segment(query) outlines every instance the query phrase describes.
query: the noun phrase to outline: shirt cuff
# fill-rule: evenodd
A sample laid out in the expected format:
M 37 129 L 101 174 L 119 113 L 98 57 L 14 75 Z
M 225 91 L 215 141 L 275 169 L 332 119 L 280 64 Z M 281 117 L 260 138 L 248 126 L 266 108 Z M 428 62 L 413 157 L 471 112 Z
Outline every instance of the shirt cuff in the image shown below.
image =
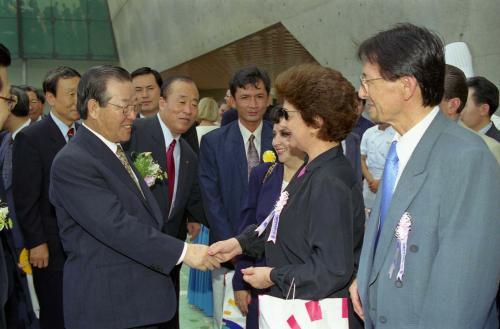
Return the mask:
M 183 262 L 184 259 L 187 251 L 187 247 L 188 247 L 186 242 L 184 242 L 184 245 L 183 250 L 179 259 L 176 264 L 177 265 L 178 265 Z

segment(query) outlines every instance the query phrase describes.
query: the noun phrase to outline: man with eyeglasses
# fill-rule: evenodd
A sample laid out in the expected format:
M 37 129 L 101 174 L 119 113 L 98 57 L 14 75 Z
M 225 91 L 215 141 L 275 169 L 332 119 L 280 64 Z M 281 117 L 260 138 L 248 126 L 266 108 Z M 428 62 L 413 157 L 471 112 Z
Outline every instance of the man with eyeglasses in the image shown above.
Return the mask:
M 35 87 L 31 86 L 21 86 L 21 89 L 25 91 L 29 98 L 29 104 L 30 108 L 29 117 L 32 123 L 42 120 L 43 109 L 44 103 L 40 98 L 38 90 Z
M 64 313 L 66 327 L 74 329 L 113 328 L 165 328 L 165 322 L 171 319 L 176 310 L 176 299 L 173 284 L 169 274 L 175 265 L 183 262 L 187 265 L 202 270 L 212 269 L 219 266 L 216 260 L 208 256 L 207 246 L 186 243 L 162 232 L 165 220 L 154 196 L 120 145 L 130 139 L 133 123 L 138 112 L 130 74 L 121 67 L 106 65 L 91 68 L 83 75 L 78 87 L 78 110 L 84 123 L 72 142 L 57 155 L 52 166 L 51 177 L 50 198 L 56 209 L 62 242 L 68 257 L 64 269 Z
M 49 199 L 50 170 L 53 160 L 57 153 L 68 143 L 75 133 L 77 126 L 75 122 L 80 118 L 76 108 L 76 91 L 80 76 L 77 71 L 69 67 L 62 66 L 49 71 L 44 79 L 43 88 L 48 102 L 51 108 L 50 114 L 42 120 L 31 125 L 19 133 L 14 140 L 12 182 L 15 207 L 18 221 L 23 233 L 25 245 L 29 252 L 29 260 L 33 269 L 33 280 L 40 307 L 40 329 L 53 329 L 64 328 L 62 292 L 63 268 L 66 257 L 61 244 L 55 210 Z
M 443 98 L 445 69 L 443 45 L 438 36 L 429 30 L 407 23 L 379 33 L 363 42 L 358 49 L 358 55 L 364 65 L 359 96 L 364 98 L 376 121 L 389 123 L 396 132 L 388 152 L 379 189 L 366 229 L 357 277 L 350 289 L 355 310 L 364 320 L 366 329 L 396 328 L 441 329 L 470 328 L 498 328 L 495 300 L 500 274 L 500 264 L 498 260 L 500 223 L 499 218 L 500 172 L 498 164 L 480 137 L 454 123 L 442 114 L 438 106 Z

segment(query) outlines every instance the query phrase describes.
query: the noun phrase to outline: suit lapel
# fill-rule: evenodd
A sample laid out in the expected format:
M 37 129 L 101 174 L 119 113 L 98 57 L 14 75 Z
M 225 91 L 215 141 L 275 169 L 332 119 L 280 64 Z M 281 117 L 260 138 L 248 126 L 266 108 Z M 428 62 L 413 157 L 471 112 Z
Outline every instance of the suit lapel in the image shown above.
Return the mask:
M 270 124 L 266 121 L 263 121 L 263 125 L 261 135 L 261 147 L 260 162 L 264 161 L 262 156 L 264 152 L 269 150 L 273 151 L 274 150 L 272 144 L 272 128 Z
M 230 158 L 224 160 L 231 162 L 236 162 L 242 183 L 241 187 L 242 186 L 248 186 L 248 167 L 246 155 L 246 151 L 245 144 L 239 128 L 238 121 L 234 121 L 229 128 L 228 134 L 229 148 L 229 152 L 228 154 Z
M 151 214 L 158 224 L 161 223 L 161 215 L 155 214 L 149 204 L 154 198 L 148 188 L 144 181 L 136 170 L 127 154 L 126 156 L 138 180 L 144 195 L 139 190 L 134 182 L 121 162 L 111 150 L 91 132 L 83 126 L 79 130 L 79 135 L 86 140 L 90 147 L 88 147 L 89 152 L 93 154 L 96 159 L 102 159 L 102 163 L 113 173 L 117 176 L 119 180 L 125 184 L 137 197 Z
M 50 137 L 52 141 L 51 146 L 53 150 L 57 153 L 60 149 L 66 145 L 66 141 L 59 128 L 53 120 L 51 116 L 49 114 L 45 119 L 47 124 L 49 137 Z
M 386 258 L 388 252 L 393 253 L 390 247 L 394 238 L 394 231 L 401 217 L 408 208 L 415 197 L 420 190 L 424 182 L 427 175 L 426 167 L 433 147 L 448 122 L 439 111 L 438 113 L 418 144 L 410 158 L 402 174 L 394 193 L 391 205 L 388 211 L 386 220 L 382 231 L 373 262 L 373 270 L 371 274 L 370 284 L 375 280 Z M 371 218 L 376 219 L 378 224 L 379 219 L 380 195 L 377 195 L 376 217 Z
M 185 192 L 190 192 L 181 187 L 186 186 L 185 182 L 186 182 L 190 168 L 192 165 L 187 156 L 186 147 L 190 147 L 186 141 L 182 138 L 179 139 L 180 149 L 180 155 L 178 181 L 176 193 L 176 200 L 183 200 Z M 169 219 L 171 217 L 170 215 L 175 213 L 176 209 L 175 204 L 172 204 L 173 208 L 169 215 Z M 177 201 L 176 204 L 180 204 Z

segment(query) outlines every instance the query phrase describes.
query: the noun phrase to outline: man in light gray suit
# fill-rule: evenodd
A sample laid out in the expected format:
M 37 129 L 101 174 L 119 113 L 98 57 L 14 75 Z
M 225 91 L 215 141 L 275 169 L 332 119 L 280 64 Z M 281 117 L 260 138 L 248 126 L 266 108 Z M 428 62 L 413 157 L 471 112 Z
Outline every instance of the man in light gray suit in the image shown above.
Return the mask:
M 358 54 L 364 64 L 359 95 L 366 100 L 370 111 L 375 113 L 377 121 L 390 123 L 397 132 L 387 158 L 381 184 L 373 210 L 367 225 L 358 274 L 350 289 L 356 312 L 365 319 L 365 328 L 418 328 L 422 329 L 441 328 L 498 328 L 495 299 L 500 271 L 499 253 L 500 209 L 497 199 L 500 192 L 500 172 L 498 164 L 480 138 L 446 118 L 437 107 L 443 96 L 445 66 L 442 42 L 436 35 L 426 29 L 407 24 L 401 24 L 387 31 L 381 32 L 361 44 Z

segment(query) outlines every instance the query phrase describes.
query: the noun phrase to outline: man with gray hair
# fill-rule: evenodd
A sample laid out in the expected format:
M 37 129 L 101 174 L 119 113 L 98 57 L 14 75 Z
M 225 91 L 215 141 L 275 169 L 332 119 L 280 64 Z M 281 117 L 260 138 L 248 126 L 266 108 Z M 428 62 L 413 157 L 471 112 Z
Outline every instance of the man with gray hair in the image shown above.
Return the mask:
M 99 66 L 90 69 L 83 75 L 78 87 L 77 108 L 83 121 L 83 125 L 70 143 L 55 158 L 51 173 L 50 198 L 56 209 L 61 240 L 68 257 L 64 267 L 64 306 L 65 326 L 72 329 L 115 328 L 161 328 L 174 314 L 176 307 L 175 291 L 169 273 L 175 265 L 183 262 L 189 266 L 202 270 L 213 269 L 219 266 L 218 262 L 207 255 L 207 246 L 186 243 L 161 232 L 165 221 L 152 193 L 119 144 L 130 139 L 132 124 L 137 114 L 136 98 L 130 74 L 122 68 L 114 66 Z

